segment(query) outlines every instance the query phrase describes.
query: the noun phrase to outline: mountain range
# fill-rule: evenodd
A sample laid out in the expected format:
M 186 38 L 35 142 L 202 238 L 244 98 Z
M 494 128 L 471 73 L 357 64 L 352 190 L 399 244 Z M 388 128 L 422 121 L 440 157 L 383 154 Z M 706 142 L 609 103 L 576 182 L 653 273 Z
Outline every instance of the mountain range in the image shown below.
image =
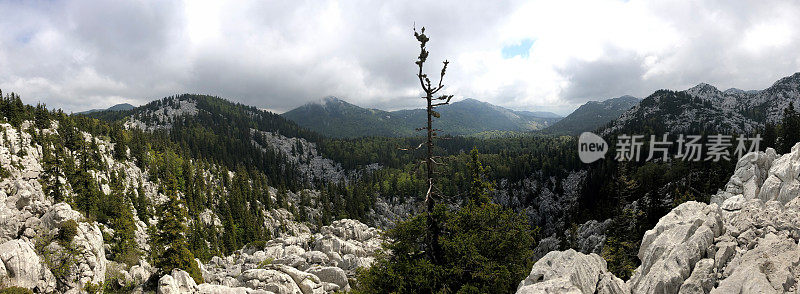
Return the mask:
M 780 121 L 784 110 L 793 105 L 797 109 L 800 104 L 800 73 L 796 73 L 780 79 L 764 90 L 751 90 L 747 91 L 734 88 L 722 91 L 713 86 L 703 83 L 684 91 L 659 90 L 644 99 L 607 126 L 601 133 L 607 134 L 622 130 L 633 131 L 649 131 L 674 133 L 685 132 L 693 133 L 712 132 L 745 134 L 757 131 L 767 124 L 775 124 Z
M 327 97 L 320 102 L 310 103 L 282 114 L 282 116 L 295 122 L 299 125 L 326 136 L 339 138 L 373 136 L 404 137 L 418 135 L 415 129 L 421 127 L 426 118 L 426 111 L 422 109 L 387 111 L 377 109 L 363 108 L 334 97 Z M 516 111 L 473 99 L 466 99 L 442 106 L 436 110 L 442 115 L 436 122 L 437 128 L 444 129 L 443 133 L 454 135 L 472 135 L 485 132 L 498 131 L 506 131 L 519 132 L 538 130 L 548 127 L 563 117 L 549 112 Z
M 593 131 L 618 118 L 621 114 L 630 109 L 642 100 L 632 96 L 625 95 L 617 98 L 613 98 L 602 101 L 589 101 L 564 118 L 544 130 L 545 132 L 555 134 L 561 134 L 576 135 L 586 131 Z
M 399 150 L 417 139 L 368 137 L 357 140 L 330 139 L 280 115 L 212 96 L 186 94 L 167 97 L 126 111 L 109 110 L 74 116 L 22 104 L 18 96 L 8 95 L 0 103 L 0 229 L 0 277 L 4 286 L 22 287 L 40 293 L 75 293 L 103 287 L 106 293 L 226 293 L 268 291 L 279 293 L 333 293 L 370 282 L 358 273 L 374 264 L 390 264 L 377 253 L 384 241 L 382 230 L 419 214 L 427 180 L 418 176 L 419 155 Z M 800 144 L 780 156 L 772 149 L 721 164 L 656 162 L 615 166 L 616 160 L 590 166 L 577 161 L 575 137 L 543 134 L 486 140 L 473 137 L 456 137 L 436 145 L 447 166 L 436 171 L 444 204 L 457 208 L 474 182 L 468 176 L 485 164 L 485 177 L 496 184 L 491 201 L 504 207 L 511 207 L 539 231 L 535 248 L 518 258 L 541 262 L 514 272 L 532 275 L 515 275 L 508 287 L 539 293 L 565 285 L 576 292 L 597 293 L 651 293 L 663 288 L 716 287 L 723 293 L 738 293 L 744 283 L 785 290 L 783 284 L 770 284 L 774 273 L 791 273 L 779 278 L 795 281 L 796 262 L 783 263 L 800 254 L 793 232 L 797 231 L 796 219 Z M 630 96 L 586 104 L 560 123 L 547 124 L 559 131 L 570 132 L 600 128 L 605 133 L 700 131 L 750 132 L 781 121 L 784 109 L 800 100 L 800 74 L 794 74 L 761 91 L 719 90 L 705 83 L 683 91 L 659 90 L 639 102 Z M 326 122 L 324 131 L 361 132 L 410 128 L 425 120 L 419 110 L 385 111 L 361 108 L 330 97 L 324 103 L 307 105 L 306 118 Z M 441 127 L 468 134 L 504 129 L 530 129 L 531 120 L 543 124 L 551 114 L 514 111 L 475 100 L 464 100 L 442 108 Z M 757 264 L 773 264 L 777 270 L 762 273 Z M 573 273 L 592 278 L 579 281 L 564 277 Z M 457 239 L 459 247 L 481 237 Z M 543 277 L 539 273 L 551 270 L 560 274 Z M 588 257 L 595 268 L 580 266 Z M 782 134 L 798 131 L 781 125 Z M 331 119 L 312 117 L 318 110 Z M 482 154 L 468 155 L 463 152 L 474 148 Z M 599 291 L 613 286 L 621 291 Z M 687 258 L 688 262 L 667 262 Z

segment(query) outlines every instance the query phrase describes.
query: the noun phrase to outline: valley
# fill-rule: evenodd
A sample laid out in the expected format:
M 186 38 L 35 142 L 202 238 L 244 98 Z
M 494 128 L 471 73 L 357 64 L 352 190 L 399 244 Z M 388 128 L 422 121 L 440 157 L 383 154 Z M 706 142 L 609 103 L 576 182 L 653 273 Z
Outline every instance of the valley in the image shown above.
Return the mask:
M 418 160 L 421 152 L 402 150 L 419 143 L 419 137 L 391 136 L 329 137 L 304 128 L 280 115 L 213 96 L 185 94 L 167 97 L 136 108 L 69 115 L 40 106 L 24 105 L 13 92 L 2 99 L 3 135 L 0 142 L 2 221 L 3 277 L 7 284 L 43 293 L 95 291 L 135 293 L 153 291 L 164 293 L 327 293 L 339 291 L 370 292 L 380 281 L 393 279 L 391 255 L 382 250 L 403 251 L 404 231 L 419 233 L 426 183 Z M 495 225 L 519 237 L 514 241 L 493 238 L 473 246 L 506 246 L 516 273 L 491 282 L 505 284 L 512 291 L 536 293 L 547 287 L 588 288 L 561 278 L 585 275 L 556 260 L 547 267 L 540 266 L 543 260 L 577 259 L 600 265 L 597 293 L 644 293 L 688 283 L 710 283 L 680 270 L 681 284 L 659 284 L 650 252 L 648 240 L 660 232 L 666 217 L 690 209 L 686 222 L 696 213 L 713 214 L 725 227 L 736 219 L 726 213 L 751 205 L 790 205 L 795 196 L 792 173 L 774 175 L 783 182 L 773 183 L 774 166 L 796 165 L 791 126 L 798 115 L 787 108 L 800 100 L 795 74 L 760 92 L 717 91 L 708 85 L 679 92 L 657 91 L 601 127 L 596 123 L 564 128 L 566 132 L 593 127 L 610 142 L 623 133 L 661 134 L 665 132 L 729 130 L 736 133 L 763 133 L 765 126 L 776 125 L 775 138 L 761 145 L 762 155 L 751 154 L 738 162 L 620 162 L 607 159 L 587 165 L 578 161 L 576 137 L 536 131 L 497 137 L 457 136 L 438 142 L 434 153 L 444 159 L 435 185 L 442 195 L 442 216 L 453 226 L 475 225 L 463 217 L 491 215 L 488 219 L 512 219 Z M 747 250 L 713 262 L 714 286 L 735 287 L 739 269 L 720 270 L 728 259 L 748 258 Z M 420 281 L 405 281 L 390 287 L 437 287 Z M 783 242 L 758 232 L 746 242 Z M 715 238 L 721 238 L 720 224 L 709 225 Z M 547 272 L 545 280 L 527 277 L 539 271 Z M 691 262 L 714 256 L 710 253 L 699 253 Z M 446 227 L 448 234 L 462 234 L 457 227 Z M 611 115 L 626 107 L 606 107 Z M 728 245 L 702 237 L 719 248 Z

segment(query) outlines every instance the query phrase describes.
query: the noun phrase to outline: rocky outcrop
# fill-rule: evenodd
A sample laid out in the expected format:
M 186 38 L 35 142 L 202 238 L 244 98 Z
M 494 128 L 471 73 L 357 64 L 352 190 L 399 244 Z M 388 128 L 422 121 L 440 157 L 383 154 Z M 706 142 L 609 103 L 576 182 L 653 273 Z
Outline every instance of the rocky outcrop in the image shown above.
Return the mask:
M 616 278 L 592 265 L 601 264 L 592 256 L 569 251 L 549 253 L 535 264 L 530 276 L 521 283 L 518 293 L 536 293 L 580 291 L 584 293 L 623 293 L 628 287 L 631 293 L 792 293 L 799 291 L 800 270 L 800 191 L 797 187 L 800 179 L 800 144 L 796 144 L 789 154 L 777 156 L 773 149 L 744 156 L 737 164 L 735 172 L 724 189 L 712 197 L 711 204 L 688 202 L 681 204 L 659 220 L 656 226 L 644 234 L 638 254 L 641 264 L 630 279 L 620 288 L 605 286 L 600 275 L 612 282 Z M 591 281 L 597 281 L 597 287 L 591 286 Z
M 48 269 L 42 267 L 40 258 L 36 253 L 34 246 L 31 242 L 22 240 L 11 240 L 0 245 L 0 258 L 4 266 L 4 270 L 0 271 L 0 275 L 11 285 L 30 289 L 37 288 L 53 288 L 48 285 L 44 287 L 40 287 L 40 280 L 47 275 L 43 273 Z
M 348 278 L 353 276 L 357 268 L 370 266 L 373 261 L 373 256 L 383 240 L 377 230 L 355 220 L 344 219 L 333 222 L 331 225 L 322 227 L 319 233 L 313 234 L 307 233 L 277 238 L 258 248 L 250 247 L 240 250 L 225 258 L 215 257 L 207 264 L 203 266 L 203 276 L 207 283 L 232 288 L 244 288 L 269 291 L 277 293 L 326 293 L 338 291 L 346 291 L 350 289 Z M 209 291 L 221 291 L 219 287 L 204 286 Z
M 679 290 L 683 281 L 687 279 L 692 272 L 693 265 L 706 256 L 706 250 L 722 232 L 721 211 L 716 204 L 708 205 L 696 202 L 687 202 L 675 208 L 668 214 L 660 219 L 655 228 L 646 232 L 641 243 L 638 256 L 642 263 L 628 283 L 634 293 L 674 293 Z
M 198 263 L 206 283 L 198 285 L 185 271 L 177 270 L 151 281 L 160 270 L 141 260 L 133 266 L 107 261 L 106 255 L 110 246 L 104 238 L 113 237 L 114 230 L 102 224 L 87 219 L 67 203 L 54 203 L 54 198 L 46 196 L 40 181 L 42 153 L 41 148 L 31 138 L 31 132 L 55 133 L 57 128 L 42 130 L 31 128 L 31 123 L 24 123 L 20 131 L 7 124 L 0 124 L 0 162 L 3 172 L 0 177 L 0 283 L 4 286 L 15 286 L 31 289 L 38 293 L 80 293 L 89 285 L 103 285 L 107 279 L 121 287 L 134 287 L 134 292 L 143 292 L 148 281 L 161 293 L 329 293 L 350 290 L 349 279 L 358 267 L 369 267 L 382 241 L 379 231 L 355 220 L 339 220 L 318 230 L 295 220 L 291 212 L 283 208 L 264 211 L 264 224 L 276 238 L 260 245 L 250 245 L 230 256 L 214 258 L 207 264 Z M 84 139 L 94 141 L 106 166 L 105 171 L 89 170 L 104 194 L 110 193 L 110 173 L 124 174 L 123 185 L 129 192 L 144 196 L 154 206 L 166 200 L 157 183 L 150 182 L 147 172 L 129 161 L 117 161 L 110 155 L 114 145 L 83 133 Z M 147 226 L 156 224 L 156 219 L 140 220 L 133 209 L 135 220 L 135 239 L 140 249 L 147 252 L 149 248 Z M 318 206 L 319 191 L 306 190 L 296 193 L 287 191 L 288 203 L 299 203 L 306 197 L 314 206 Z M 221 230 L 221 220 L 212 209 L 200 212 L 197 220 L 213 230 Z M 64 223 L 70 221 L 76 222 L 74 237 L 70 235 L 70 241 L 56 238 Z M 310 207 L 307 211 L 310 221 L 320 214 L 319 208 Z M 69 181 L 60 177 L 64 193 L 70 196 Z M 276 203 L 277 189 L 270 188 L 270 195 Z M 207 173 L 207 181 L 220 180 Z M 182 115 L 180 111 L 173 114 Z
M 620 279 L 616 278 L 608 272 L 605 259 L 593 253 L 588 255 L 571 250 L 561 252 L 554 251 L 547 254 L 534 265 L 528 277 L 519 284 L 517 293 L 629 293 L 628 288 Z

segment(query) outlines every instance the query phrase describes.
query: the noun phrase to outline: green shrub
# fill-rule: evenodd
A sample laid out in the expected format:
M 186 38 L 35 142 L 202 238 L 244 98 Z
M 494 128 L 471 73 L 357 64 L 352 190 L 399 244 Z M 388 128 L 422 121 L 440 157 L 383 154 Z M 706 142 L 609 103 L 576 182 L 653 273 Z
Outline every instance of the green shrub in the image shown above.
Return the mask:
M 250 248 L 258 250 L 263 250 L 266 246 L 267 242 L 263 240 L 257 240 L 251 242 L 246 245 L 246 248 Z
M 0 294 L 31 294 L 35 293 L 32 290 L 24 288 L 18 287 L 10 287 L 6 288 L 0 289 Z
M 5 178 L 7 178 L 11 176 L 10 172 L 4 167 L 0 166 L 0 179 Z
M 120 272 L 117 268 L 108 268 L 106 274 L 105 281 L 103 287 L 103 293 L 132 293 L 136 286 L 133 282 L 130 283 L 126 282 L 125 278 Z
M 84 290 L 84 292 L 92 294 L 97 294 L 102 293 L 103 287 L 103 285 L 99 283 L 94 283 L 90 282 L 86 284 L 83 290 Z
M 258 266 L 256 267 L 263 269 L 270 265 L 274 263 L 274 259 L 272 258 L 268 258 L 261 262 L 260 262 Z
M 77 229 L 78 225 L 76 221 L 72 220 L 68 220 L 60 224 L 56 238 L 62 246 L 71 243 L 74 238 L 77 234 Z

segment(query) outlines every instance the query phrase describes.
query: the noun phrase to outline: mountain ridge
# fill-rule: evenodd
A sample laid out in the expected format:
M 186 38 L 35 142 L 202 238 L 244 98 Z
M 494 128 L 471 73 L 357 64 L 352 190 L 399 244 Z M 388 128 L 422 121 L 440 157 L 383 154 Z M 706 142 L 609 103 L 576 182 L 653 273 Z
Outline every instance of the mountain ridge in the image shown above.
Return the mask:
M 659 90 L 645 98 L 641 102 L 622 114 L 601 131 L 605 135 L 621 130 L 634 131 L 654 130 L 658 133 L 667 132 L 671 133 L 690 132 L 716 132 L 746 134 L 751 133 L 763 128 L 768 124 L 778 124 L 785 110 L 792 103 L 796 109 L 800 106 L 800 72 L 779 79 L 770 86 L 762 90 L 742 90 L 734 88 L 723 91 L 707 83 L 701 83 L 683 91 Z
M 127 111 L 135 108 L 137 107 L 128 103 L 119 103 L 121 104 L 117 104 L 105 109 L 93 109 L 75 113 L 78 114 L 86 114 L 105 111 Z
M 565 134 L 576 135 L 588 131 L 593 131 L 616 119 L 623 113 L 641 101 L 641 99 L 629 95 L 625 95 L 620 97 L 607 99 L 602 101 L 590 101 L 582 105 L 566 117 L 544 130 L 546 132 L 556 134 Z
M 361 107 L 336 97 L 328 96 L 316 102 L 311 102 L 282 114 L 282 116 L 306 128 L 330 137 L 352 137 L 375 136 L 399 137 L 416 136 L 415 130 L 425 119 L 425 109 L 407 109 L 392 111 Z M 562 118 L 555 114 L 547 112 L 516 111 L 474 99 L 469 98 L 440 107 L 437 111 L 443 115 L 437 122 L 444 133 L 454 135 L 470 135 L 490 131 L 512 131 L 521 132 L 541 129 Z

